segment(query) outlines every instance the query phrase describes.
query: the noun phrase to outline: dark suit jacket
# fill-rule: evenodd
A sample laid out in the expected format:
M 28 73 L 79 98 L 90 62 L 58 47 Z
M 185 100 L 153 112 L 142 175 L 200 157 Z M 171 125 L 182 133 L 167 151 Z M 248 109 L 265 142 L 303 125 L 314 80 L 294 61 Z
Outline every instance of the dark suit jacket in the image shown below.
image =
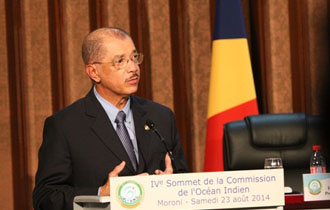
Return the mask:
M 39 164 L 36 176 L 36 184 L 33 194 L 34 209 L 72 209 L 74 196 L 79 195 L 97 195 L 98 187 L 103 185 L 108 177 L 108 173 L 124 160 L 127 163 L 120 175 L 125 176 L 138 174 L 143 172 L 154 173 L 155 169 L 160 169 L 164 170 L 165 166 L 164 161 L 166 151 L 156 134 L 150 130 L 146 131 L 144 126 L 147 119 L 152 120 L 164 137 L 166 142 L 172 150 L 175 163 L 178 172 L 186 172 L 188 169 L 179 138 L 179 135 L 176 127 L 174 115 L 172 111 L 166 107 L 156 103 L 135 96 L 131 96 L 131 107 L 133 114 L 136 134 L 139 150 L 139 166 L 135 173 L 129 158 L 108 117 L 101 105 L 95 97 L 92 89 L 87 96 L 77 101 L 54 115 L 47 118 L 45 122 L 43 136 L 43 142 L 39 151 Z

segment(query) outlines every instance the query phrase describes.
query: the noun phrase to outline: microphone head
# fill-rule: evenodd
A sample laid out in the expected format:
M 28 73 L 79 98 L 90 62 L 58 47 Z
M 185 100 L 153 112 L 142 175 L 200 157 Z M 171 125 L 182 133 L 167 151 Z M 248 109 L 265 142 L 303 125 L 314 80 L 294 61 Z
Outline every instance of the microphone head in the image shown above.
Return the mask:
M 151 120 L 147 119 L 146 121 L 146 125 L 151 129 L 154 129 L 155 125 Z

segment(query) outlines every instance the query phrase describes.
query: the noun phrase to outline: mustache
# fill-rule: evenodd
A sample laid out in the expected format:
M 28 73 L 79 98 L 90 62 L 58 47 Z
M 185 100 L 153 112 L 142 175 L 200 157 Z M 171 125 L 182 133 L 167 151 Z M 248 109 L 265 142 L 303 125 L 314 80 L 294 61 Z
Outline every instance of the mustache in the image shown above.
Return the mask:
M 138 79 L 140 75 L 138 73 L 134 73 L 126 80 L 128 81 L 134 79 L 138 78 L 136 79 Z

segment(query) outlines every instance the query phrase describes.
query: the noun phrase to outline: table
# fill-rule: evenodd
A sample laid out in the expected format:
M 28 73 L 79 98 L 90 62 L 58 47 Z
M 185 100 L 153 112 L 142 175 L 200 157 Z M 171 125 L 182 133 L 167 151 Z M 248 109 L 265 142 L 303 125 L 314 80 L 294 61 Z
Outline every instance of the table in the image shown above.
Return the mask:
M 330 201 L 311 201 L 305 202 L 304 199 L 303 194 L 286 194 L 285 197 L 285 204 L 284 209 L 325 209 L 330 209 Z

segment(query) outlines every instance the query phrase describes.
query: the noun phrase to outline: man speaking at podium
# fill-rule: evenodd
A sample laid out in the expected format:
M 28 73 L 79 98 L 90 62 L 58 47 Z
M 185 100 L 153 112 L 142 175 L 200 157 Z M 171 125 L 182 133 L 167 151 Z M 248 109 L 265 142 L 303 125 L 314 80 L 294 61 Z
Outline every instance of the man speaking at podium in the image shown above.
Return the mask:
M 87 95 L 60 111 L 49 117 L 45 121 L 42 144 L 39 151 L 39 163 L 36 178 L 36 184 L 33 194 L 33 202 L 35 210 L 44 209 L 73 209 L 73 198 L 78 195 L 109 195 L 110 191 L 109 177 L 135 175 L 160 174 L 169 174 L 175 172 L 184 172 L 188 170 L 176 126 L 173 112 L 168 108 L 159 104 L 131 95 L 137 91 L 140 77 L 140 70 L 139 65 L 143 60 L 143 55 L 138 52 L 130 36 L 121 29 L 113 28 L 100 28 L 87 35 L 83 41 L 82 52 L 86 73 L 93 82 L 93 86 Z M 148 127 L 148 122 L 152 122 L 153 126 L 157 127 L 158 133 Z M 171 151 L 171 160 L 168 154 L 166 147 Z M 161 142 L 159 132 L 165 142 Z

